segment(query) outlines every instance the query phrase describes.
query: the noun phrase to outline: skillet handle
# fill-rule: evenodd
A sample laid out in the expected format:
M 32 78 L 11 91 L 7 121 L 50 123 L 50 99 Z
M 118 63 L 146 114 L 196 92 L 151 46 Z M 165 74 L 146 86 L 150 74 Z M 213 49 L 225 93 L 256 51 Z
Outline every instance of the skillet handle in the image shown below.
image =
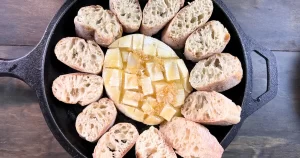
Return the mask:
M 33 88 L 40 79 L 42 58 L 43 51 L 42 53 L 42 49 L 43 50 L 41 45 L 37 45 L 31 52 L 20 58 L 8 60 L 4 59 L 0 59 L 0 77 L 12 77 L 17 78 L 23 81 Z
M 278 89 L 278 75 L 276 59 L 273 53 L 269 50 L 265 48 L 252 39 L 250 37 L 246 36 L 246 43 L 249 45 L 246 47 L 247 51 L 247 56 L 249 60 L 248 61 L 251 66 L 250 71 L 252 72 L 247 72 L 253 74 L 252 71 L 252 61 L 250 53 L 254 51 L 256 53 L 262 57 L 266 60 L 267 74 L 267 89 L 263 94 L 256 98 L 252 98 L 252 88 L 250 91 L 247 95 L 246 103 L 242 113 L 242 118 L 246 118 L 252 114 L 270 101 L 276 96 Z M 251 86 L 249 87 L 252 87 L 252 78 L 249 78 Z

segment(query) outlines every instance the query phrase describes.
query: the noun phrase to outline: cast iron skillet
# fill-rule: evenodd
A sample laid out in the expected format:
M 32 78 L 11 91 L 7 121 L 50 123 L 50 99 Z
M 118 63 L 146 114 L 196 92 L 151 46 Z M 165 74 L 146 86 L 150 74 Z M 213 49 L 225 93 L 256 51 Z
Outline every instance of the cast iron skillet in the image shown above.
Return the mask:
M 91 157 L 95 144 L 86 141 L 79 137 L 75 129 L 75 120 L 77 115 L 82 111 L 83 107 L 76 105 L 67 105 L 57 100 L 52 93 L 51 88 L 53 80 L 60 75 L 72 72 L 75 72 L 57 60 L 54 54 L 54 48 L 57 42 L 64 37 L 71 36 L 75 36 L 74 25 L 73 20 L 80 8 L 87 5 L 98 4 L 108 9 L 108 0 L 67 0 L 57 13 L 50 23 L 43 37 L 37 46 L 28 54 L 18 59 L 10 60 L 0 60 L 0 77 L 7 76 L 18 78 L 25 82 L 35 90 L 40 103 L 40 107 L 47 123 L 53 134 L 63 147 L 74 157 Z M 210 131 L 218 140 L 225 149 L 236 135 L 244 120 L 250 115 L 272 99 L 274 98 L 277 92 L 278 81 L 277 76 L 276 59 L 272 53 L 255 42 L 245 35 L 233 16 L 221 0 L 214 0 L 214 11 L 211 19 L 216 19 L 222 22 L 228 29 L 232 37 L 230 43 L 226 48 L 225 52 L 229 52 L 240 59 L 244 72 L 244 76 L 242 82 L 237 86 L 223 93 L 237 104 L 242 106 L 241 122 L 237 125 L 225 127 L 215 126 L 208 126 Z M 257 98 L 252 98 L 252 65 L 250 53 L 254 51 L 265 59 L 267 64 L 267 91 Z M 129 122 L 134 124 L 138 129 L 140 133 L 149 127 L 129 119 L 119 112 L 116 122 Z M 135 157 L 134 148 L 125 156 L 130 157 Z M 195 65 L 187 60 L 186 63 L 190 70 Z M 148 0 L 140 0 L 142 8 Z M 177 51 L 178 56 L 182 56 L 182 51 Z M 154 36 L 160 40 L 160 33 Z

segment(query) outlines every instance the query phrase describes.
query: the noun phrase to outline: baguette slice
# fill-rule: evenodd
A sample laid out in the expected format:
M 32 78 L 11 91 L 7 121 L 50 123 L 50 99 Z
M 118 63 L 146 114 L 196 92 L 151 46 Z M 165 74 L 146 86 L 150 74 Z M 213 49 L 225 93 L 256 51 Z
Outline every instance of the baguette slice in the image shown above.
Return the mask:
M 235 124 L 239 123 L 241 118 L 240 119 L 241 111 L 241 107 L 232 102 L 232 101 L 220 93 L 214 92 L 197 91 L 189 95 L 185 101 L 185 104 L 181 107 L 181 112 L 186 119 L 196 122 L 204 124 L 213 125 L 221 125 L 223 126 Z
M 151 36 L 155 34 L 165 26 L 175 15 L 183 5 L 184 4 L 184 0 L 149 0 L 145 7 L 144 6 L 143 14 L 143 18 L 141 28 L 141 32 L 146 35 Z
M 199 60 L 207 58 L 217 53 L 221 53 L 224 50 L 230 39 L 230 35 L 227 29 L 218 21 L 210 21 L 202 27 L 193 32 L 188 38 L 185 44 L 185 48 L 184 53 L 186 59 L 196 62 L 200 61 Z
M 186 40 L 190 34 L 198 28 L 202 26 L 208 21 L 212 14 L 213 10 L 213 5 L 212 0 L 195 0 L 180 10 L 164 30 L 162 34 L 162 41 L 164 42 L 174 49 L 179 49 L 183 48 L 186 41 Z
M 128 123 L 119 123 L 115 125 L 110 129 L 110 130 L 101 137 L 96 146 L 94 150 L 93 157 L 94 158 L 121 158 L 133 147 L 135 143 L 138 138 L 139 134 L 137 130 L 132 124 Z
M 94 5 L 90 6 L 83 7 L 78 11 L 78 15 L 74 18 L 75 29 L 78 36 L 87 39 L 91 40 L 95 40 L 98 44 L 104 47 L 106 47 L 112 43 L 114 41 L 122 36 L 123 31 L 122 27 L 117 18 L 115 14 L 114 14 L 109 10 L 104 10 L 101 6 L 97 5 Z
M 114 123 L 117 115 L 117 111 L 113 102 L 113 101 L 107 98 L 103 98 L 98 101 L 99 102 L 94 102 L 87 106 L 77 117 L 75 125 L 77 131 L 80 136 L 90 142 L 94 142 L 98 140 Z
M 142 18 L 142 11 L 138 0 L 110 0 L 109 6 L 111 11 L 117 16 L 119 20 L 123 27 L 124 32 L 129 33 L 135 32 L 139 30 L 141 24 Z
M 98 100 L 102 96 L 103 90 L 103 81 L 102 77 L 96 75 L 81 73 L 72 73 L 70 74 L 62 75 L 57 78 L 53 81 L 52 90 L 52 91 L 54 95 L 58 100 L 68 104 L 77 104 L 77 103 L 83 106 L 87 105 Z
M 96 42 L 89 40 L 86 41 L 83 39 L 75 37 L 68 37 L 60 40 L 57 44 L 55 48 L 55 54 L 58 60 L 59 60 L 70 67 L 74 69 L 79 71 L 84 72 L 95 74 L 99 74 L 101 72 L 104 60 L 104 54 L 103 52 Z
M 243 71 L 239 59 L 227 53 L 219 53 L 221 54 L 216 54 L 212 56 L 205 60 L 200 60 L 191 71 L 189 81 L 194 89 L 201 91 L 214 91 L 221 92 L 229 89 L 239 84 L 243 76 Z
M 214 136 L 210 134 L 209 130 L 205 127 L 201 125 L 191 121 L 185 119 L 180 117 L 174 117 L 171 121 L 160 125 L 160 131 L 166 139 L 167 142 L 171 144 L 177 154 L 178 154 L 182 157 L 186 157 L 193 158 L 191 157 L 204 158 L 221 158 L 224 150 L 217 140 Z
M 169 146 L 164 139 L 162 134 L 155 127 L 151 126 L 148 130 L 146 130 L 139 136 L 135 146 L 136 152 L 136 157 L 139 158 L 157 157 L 158 158 L 175 158 L 177 157 L 174 151 L 171 146 Z

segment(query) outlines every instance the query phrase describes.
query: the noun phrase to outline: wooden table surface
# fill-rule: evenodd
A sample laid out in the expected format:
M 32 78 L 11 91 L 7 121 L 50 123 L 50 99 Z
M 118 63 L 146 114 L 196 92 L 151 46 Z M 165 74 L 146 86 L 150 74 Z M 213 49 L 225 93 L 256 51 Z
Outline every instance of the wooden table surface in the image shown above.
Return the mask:
M 257 158 L 265 157 L 278 158 L 293 158 L 300 157 L 300 72 L 298 68 L 300 68 L 300 1 L 292 0 L 223 0 L 236 17 L 238 21 L 246 33 L 264 46 L 273 51 L 277 59 L 279 75 L 279 88 L 277 97 L 247 119 L 244 123 L 238 135 L 224 153 L 224 158 L 235 158 L 239 157 L 244 158 L 252 157 Z M 19 80 L 5 77 L 0 79 L 0 157 L 10 158 L 25 157 L 33 158 L 38 157 L 50 158 L 55 157 L 61 158 L 70 157 L 59 144 L 55 139 L 47 126 L 41 113 L 37 99 L 34 92 L 24 83 Z M 31 50 L 39 41 L 48 23 L 65 0 L 0 0 L 0 58 L 13 58 L 20 57 Z M 254 77 L 254 95 L 260 95 L 266 88 L 266 71 L 264 67 L 265 60 L 261 58 L 253 53 Z

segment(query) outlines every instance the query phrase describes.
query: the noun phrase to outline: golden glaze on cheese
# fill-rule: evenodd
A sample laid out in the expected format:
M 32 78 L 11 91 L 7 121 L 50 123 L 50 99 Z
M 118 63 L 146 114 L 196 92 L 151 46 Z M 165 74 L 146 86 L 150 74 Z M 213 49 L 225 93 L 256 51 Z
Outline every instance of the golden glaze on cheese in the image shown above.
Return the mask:
M 105 56 L 103 74 L 105 88 L 108 95 L 116 104 L 118 109 L 127 116 L 137 121 L 150 125 L 155 125 L 160 123 L 165 120 L 170 120 L 181 112 L 179 110 L 185 99 L 192 89 L 188 81 L 189 73 L 182 59 L 179 59 L 175 52 L 168 46 L 162 42 L 154 38 L 140 34 L 134 34 L 122 37 L 110 45 Z

